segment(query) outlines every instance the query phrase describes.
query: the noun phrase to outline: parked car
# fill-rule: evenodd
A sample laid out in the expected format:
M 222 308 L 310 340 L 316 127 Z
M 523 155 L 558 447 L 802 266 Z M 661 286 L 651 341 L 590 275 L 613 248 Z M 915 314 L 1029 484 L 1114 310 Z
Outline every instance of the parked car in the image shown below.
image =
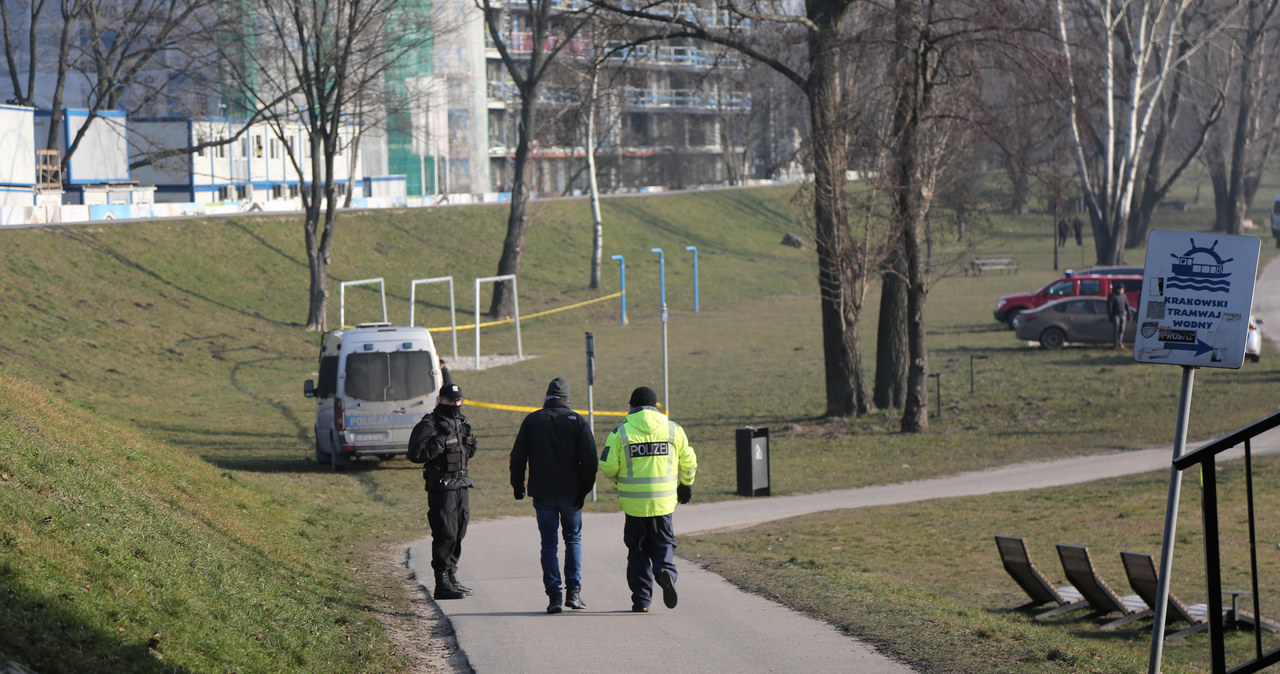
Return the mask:
M 1068 342 L 1079 343 L 1111 343 L 1113 339 L 1112 326 L 1107 313 L 1107 299 L 1103 297 L 1070 297 L 1049 302 L 1037 308 L 1019 313 L 1014 319 L 1016 336 L 1020 339 L 1039 341 L 1042 347 L 1049 349 L 1060 349 Z M 1133 343 L 1137 320 L 1128 320 L 1122 341 Z
M 1245 345 L 1245 354 L 1248 359 L 1255 363 L 1260 361 L 1262 336 L 1259 327 L 1264 321 L 1255 318 L 1251 313 L 1249 321 L 1248 330 Z
M 1008 295 L 1000 297 L 993 313 L 996 320 L 1014 328 L 1013 319 L 1022 312 L 1037 308 L 1053 300 L 1067 297 L 1086 296 L 1095 296 L 1104 298 L 1110 293 L 1113 286 L 1117 284 L 1124 288 L 1130 305 L 1136 310 L 1142 287 L 1142 274 L 1077 274 L 1069 273 L 1032 293 Z

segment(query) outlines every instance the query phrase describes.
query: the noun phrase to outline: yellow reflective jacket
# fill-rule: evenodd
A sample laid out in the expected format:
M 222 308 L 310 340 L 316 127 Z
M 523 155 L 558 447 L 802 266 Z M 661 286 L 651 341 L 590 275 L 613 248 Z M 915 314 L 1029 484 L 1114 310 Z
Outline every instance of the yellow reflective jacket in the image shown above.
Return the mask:
M 646 517 L 668 515 L 674 511 L 677 503 L 676 489 L 678 483 L 693 485 L 697 464 L 696 457 L 682 428 L 652 406 L 634 409 L 608 436 L 599 463 L 604 476 L 617 484 L 620 508 L 628 515 Z

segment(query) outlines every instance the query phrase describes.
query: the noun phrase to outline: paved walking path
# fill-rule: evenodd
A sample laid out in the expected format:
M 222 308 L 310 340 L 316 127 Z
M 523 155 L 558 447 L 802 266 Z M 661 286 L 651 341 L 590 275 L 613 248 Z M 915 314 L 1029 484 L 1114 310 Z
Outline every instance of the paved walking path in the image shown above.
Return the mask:
M 777 672 L 801 671 L 910 672 L 910 668 L 876 653 L 870 646 L 841 634 L 831 626 L 735 588 L 720 577 L 679 559 L 679 607 L 668 611 L 656 600 L 649 614 L 632 614 L 624 576 L 625 562 L 621 513 L 583 515 L 583 593 L 588 609 L 547 616 L 538 560 L 539 538 L 531 507 L 529 515 L 473 523 L 465 540 L 460 576 L 477 594 L 464 600 L 437 602 L 454 627 L 460 647 L 476 672 L 609 671 L 613 672 L 702 671 Z M 743 527 L 807 513 L 1056 486 L 1168 468 L 1173 450 L 1167 446 L 1011 466 L 916 482 L 798 495 L 679 506 L 674 518 L 677 534 Z M 1265 336 L 1280 335 L 1280 265 L 1269 265 L 1255 295 L 1255 314 L 1266 321 Z M 429 538 L 411 544 L 409 564 L 428 592 L 432 586 Z M 1279 429 L 1254 439 L 1254 453 L 1280 452 Z M 647 648 L 636 647 L 639 635 L 648 635 Z

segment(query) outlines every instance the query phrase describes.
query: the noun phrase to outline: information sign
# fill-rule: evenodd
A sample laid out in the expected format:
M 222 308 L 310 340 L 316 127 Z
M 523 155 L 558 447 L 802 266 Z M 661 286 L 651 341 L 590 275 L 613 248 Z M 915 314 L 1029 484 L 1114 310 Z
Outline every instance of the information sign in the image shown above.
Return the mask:
M 1252 303 L 1261 241 L 1256 237 L 1154 230 L 1149 234 L 1142 294 L 1137 306 L 1139 311 L 1133 358 L 1139 362 L 1239 369 L 1244 359 L 1244 348 Z

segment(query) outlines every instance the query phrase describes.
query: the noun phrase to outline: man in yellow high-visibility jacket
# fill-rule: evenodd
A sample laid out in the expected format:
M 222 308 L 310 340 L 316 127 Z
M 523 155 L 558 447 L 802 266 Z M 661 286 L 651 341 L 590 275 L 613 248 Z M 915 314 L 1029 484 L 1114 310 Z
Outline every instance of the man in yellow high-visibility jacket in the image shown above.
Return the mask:
M 599 463 L 604 476 L 617 484 L 620 505 L 625 514 L 624 541 L 628 549 L 627 580 L 631 591 L 633 612 L 647 612 L 652 597 L 652 585 L 655 579 L 663 591 L 663 603 L 673 609 L 677 603 L 674 551 L 676 544 L 671 516 L 678 503 L 689 503 L 697 465 L 697 460 L 683 429 L 656 408 L 656 394 L 651 388 L 642 386 L 634 390 L 629 401 L 631 409 L 625 420 L 608 435 Z

